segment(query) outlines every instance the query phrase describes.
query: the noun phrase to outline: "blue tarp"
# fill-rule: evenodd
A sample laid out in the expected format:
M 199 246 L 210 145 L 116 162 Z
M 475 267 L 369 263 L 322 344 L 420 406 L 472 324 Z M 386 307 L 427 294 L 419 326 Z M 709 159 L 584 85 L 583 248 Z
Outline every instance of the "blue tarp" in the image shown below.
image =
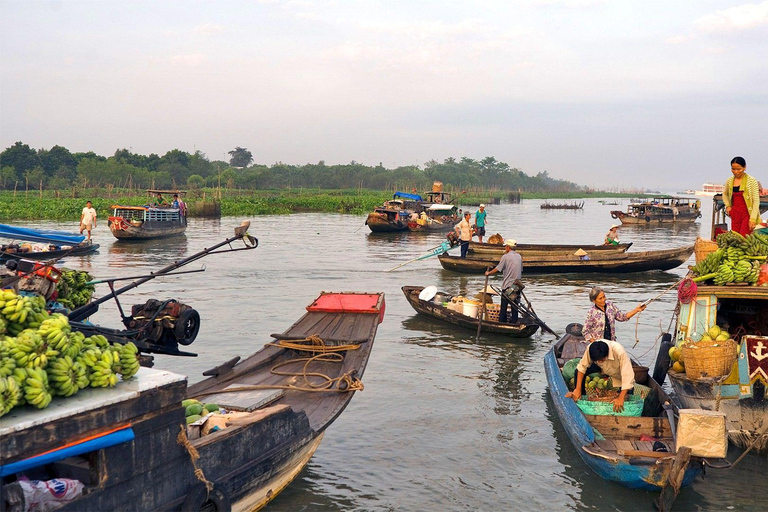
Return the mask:
M 36 467 L 54 462 L 78 455 L 91 452 L 126 442 L 132 441 L 135 437 L 132 428 L 129 427 L 124 429 L 116 431 L 106 435 L 64 448 L 56 450 L 16 462 L 0 466 L 0 477 L 11 475 Z
M 421 196 L 417 194 L 412 194 L 400 192 L 399 191 L 394 194 L 393 198 L 401 197 L 403 198 L 410 199 L 416 201 L 421 201 L 423 200 Z
M 15 240 L 21 240 L 33 242 L 64 245 L 78 245 L 86 238 L 81 235 L 77 235 L 65 232 L 44 230 L 36 230 L 27 228 L 23 228 L 0 224 L 0 237 Z

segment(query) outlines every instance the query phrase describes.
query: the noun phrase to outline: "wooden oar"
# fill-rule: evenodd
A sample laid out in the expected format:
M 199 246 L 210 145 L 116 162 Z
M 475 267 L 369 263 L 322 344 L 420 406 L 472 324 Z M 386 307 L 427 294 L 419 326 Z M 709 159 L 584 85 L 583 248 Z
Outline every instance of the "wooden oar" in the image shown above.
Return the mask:
M 483 319 L 486 308 L 486 289 L 487 291 L 489 277 L 487 273 L 486 273 L 484 287 L 482 293 L 482 302 L 477 332 L 476 337 L 476 342 L 478 341 L 481 332 L 482 324 Z
M 425 259 L 434 256 L 442 254 L 458 246 L 450 246 L 449 242 L 445 241 L 440 245 L 433 248 L 427 253 L 418 257 L 400 264 L 392 268 L 387 270 L 386 272 L 390 272 L 401 267 L 419 260 Z

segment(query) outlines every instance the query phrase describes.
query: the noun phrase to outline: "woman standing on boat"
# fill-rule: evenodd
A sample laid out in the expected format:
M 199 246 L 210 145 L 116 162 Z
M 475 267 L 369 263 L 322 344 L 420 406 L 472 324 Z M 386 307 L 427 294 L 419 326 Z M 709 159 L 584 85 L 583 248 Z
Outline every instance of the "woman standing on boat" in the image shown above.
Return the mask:
M 582 334 L 585 340 L 591 342 L 600 339 L 616 341 L 615 323 L 617 320 L 621 322 L 627 321 L 640 312 L 644 310 L 646 306 L 642 304 L 637 307 L 626 314 L 622 312 L 611 302 L 607 302 L 604 290 L 598 287 L 594 287 L 590 290 L 589 297 L 593 305 L 588 313 L 582 330 Z
M 723 196 L 726 214 L 731 216 L 731 230 L 739 233 L 745 236 L 751 232 L 760 221 L 759 202 L 760 204 L 759 187 L 757 180 L 746 173 L 746 163 L 744 158 L 737 156 L 731 160 L 731 170 L 733 175 L 726 181 Z

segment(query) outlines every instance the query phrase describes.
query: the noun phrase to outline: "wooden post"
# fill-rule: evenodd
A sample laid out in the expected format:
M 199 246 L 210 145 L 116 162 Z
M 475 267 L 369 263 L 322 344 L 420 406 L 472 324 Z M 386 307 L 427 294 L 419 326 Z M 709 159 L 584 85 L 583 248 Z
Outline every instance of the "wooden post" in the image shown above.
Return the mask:
M 677 454 L 672 464 L 668 474 L 667 481 L 660 495 L 654 501 L 656 508 L 661 512 L 666 512 L 670 511 L 675 500 L 680 491 L 686 470 L 690 462 L 691 452 L 691 448 L 683 446 L 678 448 Z

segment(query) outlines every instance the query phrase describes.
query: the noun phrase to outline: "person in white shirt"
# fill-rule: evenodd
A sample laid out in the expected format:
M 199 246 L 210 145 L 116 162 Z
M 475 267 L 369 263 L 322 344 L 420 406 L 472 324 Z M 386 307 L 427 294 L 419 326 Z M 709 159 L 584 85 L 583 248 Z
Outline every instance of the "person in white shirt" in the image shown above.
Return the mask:
M 87 230 L 87 240 L 91 240 L 91 233 L 92 229 L 96 227 L 96 221 L 97 215 L 96 210 L 92 206 L 92 202 L 87 200 L 86 207 L 83 208 L 80 221 L 80 234 Z

